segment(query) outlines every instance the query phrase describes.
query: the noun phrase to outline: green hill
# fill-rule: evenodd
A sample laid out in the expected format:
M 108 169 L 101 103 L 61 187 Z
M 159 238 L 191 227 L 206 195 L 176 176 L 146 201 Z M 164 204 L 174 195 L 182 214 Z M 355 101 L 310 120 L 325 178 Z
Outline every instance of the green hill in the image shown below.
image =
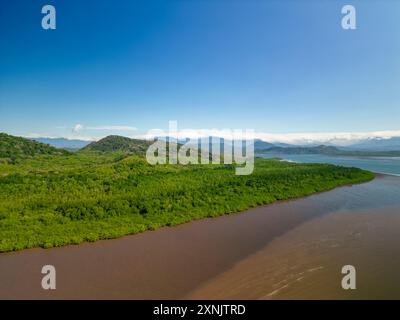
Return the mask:
M 85 150 L 107 152 L 120 151 L 125 152 L 131 154 L 144 154 L 149 146 L 152 142 L 152 141 L 133 139 L 125 137 L 114 135 L 110 135 L 96 142 L 92 142 L 81 150 Z
M 49 146 L 49 145 L 34 141 L 25 138 L 9 135 L 4 133 L 0 133 L 0 162 L 13 162 L 18 159 L 23 159 L 32 157 L 38 155 L 62 155 L 69 154 L 68 151 Z

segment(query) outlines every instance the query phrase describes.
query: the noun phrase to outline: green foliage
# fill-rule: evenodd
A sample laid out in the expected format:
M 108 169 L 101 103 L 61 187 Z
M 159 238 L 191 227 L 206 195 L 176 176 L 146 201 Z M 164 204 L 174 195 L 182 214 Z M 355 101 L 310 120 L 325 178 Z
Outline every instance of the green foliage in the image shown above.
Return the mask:
M 31 140 L 19 137 L 12 136 L 4 133 L 0 133 L 0 164 L 5 163 L 16 163 L 19 159 L 24 159 L 38 155 L 65 155 L 70 153 L 65 150 L 55 148 L 45 144 Z
M 297 164 L 268 159 L 256 159 L 254 173 L 248 176 L 236 176 L 234 165 L 162 165 L 150 166 L 142 156 L 127 156 L 122 152 L 79 152 L 63 156 L 41 155 L 19 161 L 18 164 L 0 163 L 0 251 L 8 251 L 40 246 L 45 248 L 110 238 L 156 229 L 162 226 L 170 226 L 206 217 L 212 217 L 244 210 L 250 207 L 271 203 L 277 200 L 294 198 L 333 188 L 340 185 L 363 182 L 374 178 L 371 173 L 355 168 L 347 168 L 322 164 Z
M 135 154 L 144 154 L 149 146 L 152 142 L 146 140 L 132 139 L 125 137 L 114 135 L 110 135 L 96 142 L 93 142 L 82 149 L 88 152 L 88 150 L 93 151 L 111 152 L 116 151 L 121 151 L 126 153 Z

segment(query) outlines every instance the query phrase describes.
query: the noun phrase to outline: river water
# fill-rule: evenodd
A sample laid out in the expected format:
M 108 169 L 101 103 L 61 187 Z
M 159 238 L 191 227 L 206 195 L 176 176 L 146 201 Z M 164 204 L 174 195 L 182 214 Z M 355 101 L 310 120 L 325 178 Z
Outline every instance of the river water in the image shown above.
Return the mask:
M 279 210 L 283 217 L 291 210 L 296 214 L 312 213 L 316 214 L 271 241 L 255 253 L 250 255 L 213 279 L 190 293 L 189 298 L 229 299 L 400 299 L 400 177 L 392 176 L 379 176 L 374 180 L 364 184 L 336 189 L 325 193 L 294 201 L 296 206 L 292 207 L 287 204 L 279 204 Z M 342 269 L 344 265 L 353 265 L 356 271 L 356 290 L 345 290 L 341 287 Z
M 331 157 L 322 155 L 294 155 L 270 154 L 263 157 L 276 157 L 289 161 L 305 163 L 328 163 L 345 166 L 361 168 L 375 172 L 389 174 L 379 176 L 371 182 L 346 188 L 341 188 L 297 201 L 296 213 L 308 212 L 319 212 L 316 216 L 298 225 L 269 243 L 260 250 L 234 265 L 231 269 L 219 275 L 207 283 L 190 293 L 189 298 L 230 299 L 395 299 L 400 299 L 400 176 L 400 158 Z M 356 290 L 344 290 L 340 284 L 344 275 L 341 271 L 344 265 L 353 265 L 356 271 Z M 283 206 L 279 209 L 283 216 L 288 208 Z

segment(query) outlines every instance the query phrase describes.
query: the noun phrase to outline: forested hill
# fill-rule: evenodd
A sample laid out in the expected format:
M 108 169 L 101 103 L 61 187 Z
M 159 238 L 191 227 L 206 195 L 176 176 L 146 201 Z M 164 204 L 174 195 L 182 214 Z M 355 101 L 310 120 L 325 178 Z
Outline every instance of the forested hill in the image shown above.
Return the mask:
M 4 133 L 0 133 L 0 161 L 14 162 L 17 159 L 23 159 L 31 157 L 37 155 L 65 155 L 70 153 L 65 150 L 59 149 L 39 142 L 24 138 L 10 135 Z
M 148 148 L 152 141 L 133 139 L 125 137 L 114 135 L 110 135 L 96 142 L 91 143 L 82 149 L 83 150 L 98 151 L 107 152 L 120 151 L 133 154 L 144 154 Z

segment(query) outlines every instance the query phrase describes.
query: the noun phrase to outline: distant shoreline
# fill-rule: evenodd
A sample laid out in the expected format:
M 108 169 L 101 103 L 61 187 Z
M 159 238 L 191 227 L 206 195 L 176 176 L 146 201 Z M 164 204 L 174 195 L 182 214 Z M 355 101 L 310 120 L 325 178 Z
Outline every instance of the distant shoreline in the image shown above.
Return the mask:
M 353 156 L 334 155 L 318 154 L 274 154 L 263 153 L 256 155 L 261 158 L 274 159 L 294 163 L 300 163 L 307 164 L 305 163 L 331 164 L 348 167 L 355 167 L 375 173 L 378 173 L 395 176 L 400 176 L 399 170 L 400 166 L 400 157 L 375 157 Z M 390 165 L 385 165 L 385 160 L 390 161 Z M 396 172 L 390 172 L 386 170 L 393 170 Z

